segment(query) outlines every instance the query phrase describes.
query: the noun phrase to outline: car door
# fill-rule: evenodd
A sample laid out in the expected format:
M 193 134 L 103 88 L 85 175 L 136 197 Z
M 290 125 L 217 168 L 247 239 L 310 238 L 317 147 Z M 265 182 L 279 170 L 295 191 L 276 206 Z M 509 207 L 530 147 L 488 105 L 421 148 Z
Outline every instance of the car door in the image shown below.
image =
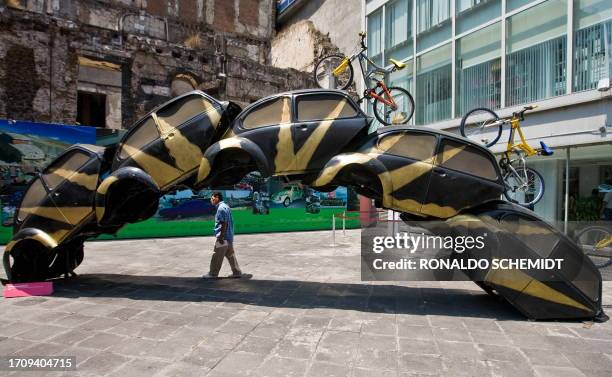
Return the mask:
M 213 140 L 221 115 L 221 105 L 200 93 L 191 93 L 178 98 L 155 112 L 154 117 L 158 126 L 160 137 L 167 152 L 174 161 L 174 165 L 183 172 L 189 172 L 199 167 L 203 153 Z
M 291 128 L 291 102 L 290 97 L 284 96 L 278 96 L 258 103 L 248 110 L 239 118 L 237 127 L 234 127 L 234 131 L 237 136 L 247 139 L 256 144 L 268 159 L 268 164 L 272 169 L 274 174 L 279 174 L 290 173 L 296 170 L 295 162 L 294 143 Z
M 112 170 L 115 171 L 121 168 L 128 167 L 135 167 L 141 169 L 151 176 L 158 186 L 162 188 L 177 179 L 183 172 L 175 166 L 173 160 L 169 155 L 161 139 L 157 124 L 151 114 L 137 123 L 124 137 L 120 144 L 114 160 Z
M 368 127 L 368 121 L 347 97 L 339 93 L 305 93 L 295 97 L 295 120 L 292 129 L 295 142 L 294 148 L 296 152 L 296 170 L 301 171 L 318 171 L 334 156 L 342 152 L 345 147 L 361 132 Z
M 441 141 L 438 150 L 436 162 L 427 194 L 427 205 L 423 207 L 422 213 L 442 218 L 447 218 L 453 216 L 462 209 L 472 207 L 486 201 L 499 198 L 503 190 L 499 180 L 496 162 L 488 153 L 464 142 L 445 137 Z
M 42 177 L 50 193 L 52 199 L 55 205 L 69 224 L 76 226 L 82 222 L 94 212 L 94 197 L 100 171 L 101 161 L 95 155 L 79 150 L 73 150 L 48 167 L 43 173 Z
M 414 130 L 404 130 L 392 132 L 382 133 L 379 137 L 377 148 L 382 154 L 377 159 L 382 162 L 389 174 L 392 187 L 392 191 L 389 193 L 391 202 L 388 206 L 401 211 L 420 214 L 425 200 L 433 166 L 434 155 L 438 141 L 437 135 L 431 133 Z

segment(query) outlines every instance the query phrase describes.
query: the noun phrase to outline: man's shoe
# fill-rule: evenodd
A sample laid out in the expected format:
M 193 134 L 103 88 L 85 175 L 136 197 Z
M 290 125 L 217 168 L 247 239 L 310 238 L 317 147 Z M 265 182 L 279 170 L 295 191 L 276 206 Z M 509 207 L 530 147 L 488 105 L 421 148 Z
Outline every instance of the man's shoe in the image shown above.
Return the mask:
M 219 279 L 219 277 L 217 276 L 212 275 L 208 273 L 202 276 L 202 279 Z
M 230 275 L 227 276 L 230 278 L 241 278 L 243 276 L 242 272 L 238 273 L 233 273 Z

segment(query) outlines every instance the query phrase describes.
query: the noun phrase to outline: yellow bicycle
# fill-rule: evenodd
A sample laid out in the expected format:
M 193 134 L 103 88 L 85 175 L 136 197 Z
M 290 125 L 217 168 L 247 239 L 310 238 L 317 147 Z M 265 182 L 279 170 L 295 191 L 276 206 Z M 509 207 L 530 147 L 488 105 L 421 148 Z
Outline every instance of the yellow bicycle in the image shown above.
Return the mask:
M 554 152 L 542 141 L 540 141 L 541 148 L 535 149 L 528 144 L 520 127 L 520 122 L 524 120 L 524 113 L 537 107 L 535 106 L 525 106 L 522 110 L 515 112 L 510 116 L 501 118 L 493 111 L 487 108 L 477 108 L 468 112 L 461 120 L 460 131 L 463 136 L 489 147 L 493 146 L 501 137 L 503 125 L 510 124 L 510 132 L 505 152 L 499 162 L 506 188 L 504 194 L 509 201 L 528 207 L 533 205 L 541 199 L 545 191 L 544 180 L 540 173 L 533 169 L 526 166 L 525 158 L 537 155 L 551 156 Z M 520 139 L 519 144 L 514 141 L 517 132 Z

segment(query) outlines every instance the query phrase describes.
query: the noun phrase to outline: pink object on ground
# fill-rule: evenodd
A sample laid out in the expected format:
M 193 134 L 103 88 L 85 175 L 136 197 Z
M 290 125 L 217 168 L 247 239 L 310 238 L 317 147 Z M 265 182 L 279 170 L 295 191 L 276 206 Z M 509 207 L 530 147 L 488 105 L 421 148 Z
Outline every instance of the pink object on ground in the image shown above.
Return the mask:
M 4 297 L 7 298 L 21 297 L 32 296 L 38 296 L 49 295 L 53 293 L 53 282 L 33 282 L 31 283 L 24 283 L 6 284 L 4 288 Z

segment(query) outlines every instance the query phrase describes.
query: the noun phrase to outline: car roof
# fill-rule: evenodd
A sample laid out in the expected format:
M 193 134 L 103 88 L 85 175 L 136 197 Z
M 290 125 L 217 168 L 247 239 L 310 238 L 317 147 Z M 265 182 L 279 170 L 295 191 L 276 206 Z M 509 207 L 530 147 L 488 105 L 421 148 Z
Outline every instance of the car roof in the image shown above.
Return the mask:
M 457 140 L 470 145 L 488 153 L 492 155 L 492 153 L 489 149 L 478 143 L 470 139 L 457 134 L 446 131 L 421 126 L 399 125 L 381 127 L 376 130 L 376 133 L 379 135 L 390 132 L 410 130 L 411 131 L 423 132 L 445 136 L 445 137 Z
M 301 89 L 293 90 L 266 96 L 250 104 L 244 108 L 237 118 L 241 117 L 248 113 L 252 109 L 262 103 L 275 98 L 282 97 L 293 96 L 303 94 L 333 94 L 340 95 L 351 100 L 356 107 L 359 112 L 362 113 L 362 111 L 360 108 L 346 91 L 339 90 L 333 89 L 320 89 L 316 88 L 314 89 Z
M 73 150 L 79 150 L 93 154 L 95 154 L 102 155 L 104 152 L 106 148 L 102 146 L 100 146 L 89 144 L 75 144 L 66 149 L 64 153 L 61 154 L 63 154 Z

